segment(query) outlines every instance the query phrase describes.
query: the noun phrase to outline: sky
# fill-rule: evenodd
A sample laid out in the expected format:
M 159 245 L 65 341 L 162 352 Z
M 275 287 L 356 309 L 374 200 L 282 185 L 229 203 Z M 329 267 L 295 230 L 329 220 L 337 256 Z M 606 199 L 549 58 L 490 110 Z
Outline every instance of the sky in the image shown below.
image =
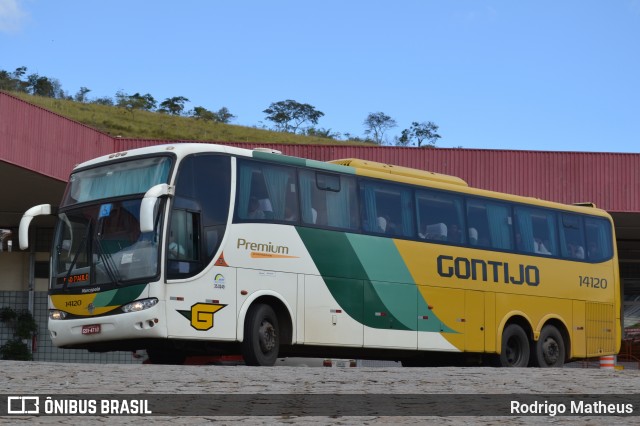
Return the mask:
M 236 116 L 232 124 L 271 127 L 264 111 L 271 103 L 289 99 L 312 105 L 325 114 L 316 126 L 337 133 L 364 137 L 364 121 L 370 113 L 382 112 L 393 118 L 398 126 L 386 132 L 389 143 L 413 122 L 433 122 L 439 126 L 438 147 L 559 151 L 640 152 L 640 0 L 324 0 L 146 1 L 0 0 L 0 69 L 10 71 L 26 65 L 27 71 L 59 80 L 64 91 L 73 96 L 82 86 L 90 89 L 88 98 L 114 97 L 117 92 L 150 94 L 159 102 L 178 95 L 189 99 L 185 111 L 199 105 L 215 112 L 223 106 Z

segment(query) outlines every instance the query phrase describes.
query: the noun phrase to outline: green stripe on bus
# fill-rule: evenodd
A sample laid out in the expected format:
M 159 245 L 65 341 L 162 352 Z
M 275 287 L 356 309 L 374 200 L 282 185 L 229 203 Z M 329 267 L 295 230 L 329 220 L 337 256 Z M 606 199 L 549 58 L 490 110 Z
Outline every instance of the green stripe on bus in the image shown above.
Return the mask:
M 364 268 L 346 234 L 342 232 L 338 232 L 299 227 L 298 232 L 332 295 L 343 309 L 354 319 L 370 327 L 381 328 L 372 312 L 384 312 L 389 311 L 373 287 Z M 399 320 L 395 319 L 396 324 L 401 324 Z M 399 329 L 406 329 L 402 325 Z
M 308 228 L 298 227 L 297 230 L 332 295 L 346 312 L 356 320 L 372 328 L 391 328 L 401 330 L 439 331 L 443 329 L 449 330 L 428 308 L 392 239 Z
M 417 324 L 416 299 L 418 295 L 414 281 L 392 239 L 355 234 L 345 234 L 358 258 L 359 263 L 363 266 L 369 282 L 369 289 L 376 295 L 375 299 L 365 292 L 365 304 L 369 312 L 380 313 L 374 322 L 387 324 L 385 320 L 389 320 L 388 327 L 394 326 L 398 329 L 416 330 Z M 401 328 L 397 323 L 403 324 Z
M 254 150 L 252 153 L 253 158 L 292 166 L 303 167 L 309 167 L 331 172 L 355 175 L 356 173 L 356 169 L 352 167 L 314 160 L 310 160 L 297 157 Z
M 301 158 L 279 154 L 253 150 L 252 153 L 253 158 L 261 160 L 265 160 L 293 166 L 304 167 L 306 164 L 306 160 Z
M 130 286 L 99 293 L 96 296 L 93 302 L 94 306 L 99 307 L 122 305 L 130 302 L 138 298 L 145 288 L 147 284 L 140 284 L 138 285 Z
M 360 263 L 363 267 L 367 276 L 370 280 L 403 283 L 410 283 L 415 284 L 413 278 L 392 239 L 358 234 L 345 234 L 347 239 L 357 256 Z

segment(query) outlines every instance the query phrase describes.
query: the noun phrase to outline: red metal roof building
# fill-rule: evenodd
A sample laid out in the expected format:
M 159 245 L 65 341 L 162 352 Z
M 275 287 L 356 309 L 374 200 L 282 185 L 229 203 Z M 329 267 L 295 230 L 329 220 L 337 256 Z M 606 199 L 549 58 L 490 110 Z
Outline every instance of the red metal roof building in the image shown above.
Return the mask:
M 226 143 L 224 144 L 250 148 L 259 146 L 277 149 L 286 154 L 325 161 L 341 158 L 358 158 L 432 171 L 460 177 L 474 187 L 546 199 L 566 203 L 589 201 L 610 212 L 640 212 L 640 153 L 605 153 L 459 149 L 438 148 L 428 149 L 342 145 L 297 145 Z M 164 143 L 168 141 L 115 138 L 4 93 L 0 93 L 0 161 L 64 182 L 75 164 L 104 154 Z

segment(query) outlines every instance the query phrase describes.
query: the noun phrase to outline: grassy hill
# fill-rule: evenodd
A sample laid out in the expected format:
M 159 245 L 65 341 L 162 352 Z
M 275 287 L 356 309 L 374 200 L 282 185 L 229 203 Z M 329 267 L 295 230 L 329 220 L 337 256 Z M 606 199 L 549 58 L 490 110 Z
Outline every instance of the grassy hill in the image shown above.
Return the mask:
M 133 138 L 167 140 L 182 140 L 232 142 L 277 143 L 294 144 L 339 144 L 362 145 L 364 142 L 348 141 L 339 141 L 327 138 L 305 136 L 236 125 L 207 122 L 188 117 L 183 117 L 153 112 L 143 111 L 130 112 L 122 108 L 44 97 L 12 92 L 11 94 L 24 100 L 113 136 L 120 136 L 126 138 Z

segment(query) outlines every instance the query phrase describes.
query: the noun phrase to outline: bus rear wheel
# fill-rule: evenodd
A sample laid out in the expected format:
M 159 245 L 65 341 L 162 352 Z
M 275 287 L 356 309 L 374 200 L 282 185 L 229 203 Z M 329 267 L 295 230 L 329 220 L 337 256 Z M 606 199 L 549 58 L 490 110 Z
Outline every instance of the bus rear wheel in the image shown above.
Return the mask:
M 563 367 L 566 353 L 563 337 L 557 328 L 551 325 L 544 326 L 536 343 L 534 355 L 534 364 L 539 367 Z
M 242 352 L 246 365 L 255 366 L 273 366 L 277 360 L 279 349 L 279 330 L 277 317 L 271 306 L 264 304 L 258 304 L 251 307 L 246 318 L 244 330 L 244 339 L 242 343 Z
M 528 363 L 529 363 L 530 351 L 529 339 L 525 331 L 518 324 L 510 324 L 503 330 L 500 358 L 500 365 L 504 367 L 527 367 Z

